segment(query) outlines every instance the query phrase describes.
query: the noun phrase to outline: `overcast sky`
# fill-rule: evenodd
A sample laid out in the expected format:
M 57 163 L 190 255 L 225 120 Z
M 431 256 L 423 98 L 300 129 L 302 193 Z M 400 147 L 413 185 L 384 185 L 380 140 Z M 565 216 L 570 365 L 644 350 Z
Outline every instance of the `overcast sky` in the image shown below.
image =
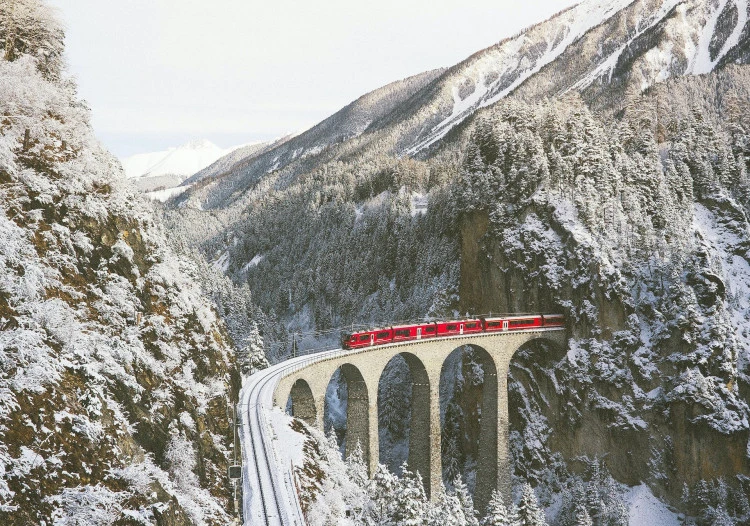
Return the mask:
M 274 0 L 261 2 L 256 0 L 48 0 L 59 9 L 67 31 L 67 56 L 71 72 L 77 77 L 81 95 L 91 105 L 96 134 L 116 154 L 122 156 L 164 149 L 194 138 L 208 138 L 222 147 L 264 139 L 308 128 L 365 93 L 390 82 L 434 68 L 449 66 L 577 2 L 573 0 L 540 0 L 525 2 L 514 0 L 370 0 Z

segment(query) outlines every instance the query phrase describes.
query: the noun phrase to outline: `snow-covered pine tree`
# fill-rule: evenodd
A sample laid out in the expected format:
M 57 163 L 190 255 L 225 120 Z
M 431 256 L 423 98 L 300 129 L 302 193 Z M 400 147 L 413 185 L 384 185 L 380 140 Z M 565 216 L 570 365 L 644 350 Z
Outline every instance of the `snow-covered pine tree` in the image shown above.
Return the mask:
M 547 524 L 545 516 L 537 501 L 533 488 L 526 482 L 523 487 L 522 497 L 518 505 L 518 519 L 516 524 L 519 526 L 546 526 Z
M 260 333 L 256 322 L 253 320 L 250 324 L 249 333 L 244 344 L 238 353 L 241 369 L 243 374 L 250 375 L 269 366 L 269 364 L 264 349 L 263 339 Z
M 488 505 L 486 514 L 481 522 L 481 526 L 514 526 L 511 515 L 508 509 L 504 504 L 502 494 L 495 488 L 492 493 L 490 501 Z
M 371 515 L 373 522 L 378 525 L 389 525 L 393 523 L 393 513 L 395 504 L 394 500 L 394 496 L 399 485 L 399 479 L 384 465 L 380 463 L 372 478 L 369 482 L 367 487 L 369 496 L 373 504 Z
M 479 522 L 477 518 L 477 513 L 474 507 L 473 500 L 466 485 L 462 480 L 461 476 L 457 476 L 453 482 L 454 492 L 461 506 L 461 508 L 465 517 L 467 526 L 479 526 Z
M 347 474 L 352 482 L 361 488 L 366 488 L 368 481 L 368 477 L 367 468 L 364 461 L 364 455 L 362 449 L 361 444 L 358 440 L 354 450 L 351 452 L 346 460 Z
M 585 504 L 582 501 L 577 507 L 576 511 L 575 520 L 575 526 L 593 526 L 593 521 L 586 508 Z
M 409 471 L 407 463 L 403 463 L 401 469 L 402 475 L 397 484 L 394 499 L 394 509 L 393 519 L 400 526 L 423 526 L 427 508 L 427 500 L 421 476 L 418 472 L 413 472 Z
M 427 517 L 426 518 L 427 526 L 466 526 L 466 520 L 459 500 L 453 491 L 449 493 L 443 489 L 437 499 L 428 505 Z

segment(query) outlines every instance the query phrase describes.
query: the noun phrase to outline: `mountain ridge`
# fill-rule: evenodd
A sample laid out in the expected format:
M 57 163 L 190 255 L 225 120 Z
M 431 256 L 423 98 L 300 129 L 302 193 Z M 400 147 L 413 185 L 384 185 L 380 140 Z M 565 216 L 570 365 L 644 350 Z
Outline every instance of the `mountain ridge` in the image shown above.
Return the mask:
M 357 151 L 373 155 L 378 151 L 421 158 L 432 155 L 433 146 L 445 141 L 459 125 L 485 108 L 508 96 L 536 102 L 577 92 L 597 108 L 609 112 L 619 110 L 618 102 L 628 90 L 643 90 L 670 77 L 723 67 L 729 62 L 748 60 L 750 27 L 746 17 L 723 15 L 724 24 L 712 24 L 727 10 L 748 13 L 750 6 L 744 0 L 713 2 L 701 0 L 586 0 L 472 55 L 451 67 L 430 73 L 429 80 L 395 104 L 343 143 L 333 130 L 338 113 L 299 136 L 290 152 L 283 146 L 271 149 L 262 156 L 241 161 L 223 178 L 232 185 L 231 193 L 218 182 L 195 194 L 187 192 L 178 201 L 199 200 L 202 208 L 222 209 L 228 207 L 267 174 L 278 170 L 291 177 L 338 158 L 343 158 Z M 709 47 L 715 51 L 710 63 L 699 60 L 703 51 L 712 57 Z M 313 129 L 323 134 L 310 142 Z M 327 152 L 320 151 L 323 144 L 327 145 Z

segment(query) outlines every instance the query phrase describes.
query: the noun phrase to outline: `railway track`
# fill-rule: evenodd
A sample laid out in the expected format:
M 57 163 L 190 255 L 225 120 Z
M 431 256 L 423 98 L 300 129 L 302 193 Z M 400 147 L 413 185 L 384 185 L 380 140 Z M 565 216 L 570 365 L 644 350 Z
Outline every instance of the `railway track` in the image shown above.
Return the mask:
M 264 387 L 275 377 L 269 373 L 259 381 L 251 388 L 250 399 L 257 401 L 247 407 L 248 424 L 252 430 L 249 434 L 250 442 L 250 453 L 253 463 L 245 463 L 247 472 L 252 470 L 255 477 L 253 488 L 258 494 L 263 512 L 261 517 L 258 510 L 251 510 L 250 514 L 245 514 L 246 518 L 252 516 L 250 523 L 256 524 L 260 521 L 267 526 L 286 525 L 283 519 L 284 515 L 275 486 L 273 474 L 268 452 L 269 445 L 265 443 L 265 423 L 261 413 L 261 404 L 258 398 Z
M 243 497 L 243 515 L 245 524 L 253 526 L 304 526 L 305 522 L 297 496 L 291 467 L 277 461 L 265 413 L 273 408 L 273 390 L 282 376 L 300 366 L 313 360 L 325 358 L 329 351 L 310 356 L 304 356 L 289 360 L 259 372 L 249 378 L 242 391 L 239 411 L 242 415 Z

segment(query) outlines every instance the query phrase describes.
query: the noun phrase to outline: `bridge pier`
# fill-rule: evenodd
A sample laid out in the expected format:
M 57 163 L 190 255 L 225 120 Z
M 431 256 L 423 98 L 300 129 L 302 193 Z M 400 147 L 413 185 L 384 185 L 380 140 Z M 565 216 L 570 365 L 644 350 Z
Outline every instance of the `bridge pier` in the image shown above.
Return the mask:
M 442 440 L 440 412 L 440 373 L 433 377 L 430 392 L 429 421 L 430 422 L 429 453 L 430 454 L 429 463 L 430 467 L 429 476 L 424 478 L 426 492 L 428 497 L 433 500 L 439 495 L 443 488 L 442 473 Z
M 375 474 L 379 464 L 379 423 L 378 400 L 378 389 L 379 383 L 371 380 L 368 384 L 369 396 L 369 409 L 370 413 L 369 428 L 369 450 L 368 455 L 365 461 L 367 463 L 370 477 Z

